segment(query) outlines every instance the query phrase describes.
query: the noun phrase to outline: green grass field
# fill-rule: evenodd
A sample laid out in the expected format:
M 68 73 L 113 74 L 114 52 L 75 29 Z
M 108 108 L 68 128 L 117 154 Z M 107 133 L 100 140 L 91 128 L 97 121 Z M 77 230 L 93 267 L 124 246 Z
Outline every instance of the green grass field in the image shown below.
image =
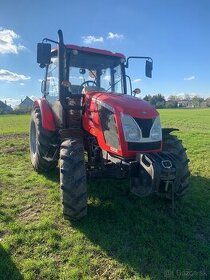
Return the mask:
M 59 181 L 59 170 L 45 175 L 38 174 L 33 171 L 30 162 L 28 142 L 28 129 L 30 116 L 0 116 L 0 280 L 25 279 L 126 279 L 210 279 L 210 109 L 182 109 L 177 110 L 160 110 L 163 127 L 175 127 L 181 130 L 175 134 L 182 140 L 187 150 L 190 161 L 191 178 L 190 182 L 191 187 L 185 197 L 175 203 L 175 215 L 171 214 L 171 204 L 157 197 L 137 198 L 125 195 L 125 189 L 130 186 L 127 181 L 104 180 L 88 181 L 88 216 L 78 222 L 68 222 L 63 220 L 60 200 Z

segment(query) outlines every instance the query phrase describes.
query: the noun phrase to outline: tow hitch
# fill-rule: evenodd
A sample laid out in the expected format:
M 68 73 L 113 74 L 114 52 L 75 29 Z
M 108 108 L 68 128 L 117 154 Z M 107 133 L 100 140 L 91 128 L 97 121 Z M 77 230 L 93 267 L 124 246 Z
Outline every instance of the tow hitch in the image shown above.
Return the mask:
M 153 193 L 158 193 L 160 196 L 167 193 L 168 197 L 171 198 L 172 204 L 172 210 L 174 210 L 174 195 L 179 186 L 180 182 L 179 173 L 180 175 L 180 168 L 179 164 L 172 154 L 161 152 L 163 153 L 145 154 L 141 154 L 137 155 L 137 161 L 139 164 L 139 169 L 135 176 L 131 178 L 131 192 L 136 195 L 143 197 L 147 196 Z

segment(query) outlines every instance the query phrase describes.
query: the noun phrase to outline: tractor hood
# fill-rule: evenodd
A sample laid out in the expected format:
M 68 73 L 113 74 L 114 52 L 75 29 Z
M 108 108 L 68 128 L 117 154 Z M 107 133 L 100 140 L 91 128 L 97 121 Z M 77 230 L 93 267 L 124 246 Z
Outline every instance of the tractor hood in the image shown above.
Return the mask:
M 124 94 L 109 93 L 99 92 L 87 92 L 86 95 L 87 99 L 91 99 L 93 101 L 107 105 L 113 108 L 116 112 L 121 113 L 127 114 L 137 118 L 144 118 L 142 119 L 154 118 L 158 116 L 159 114 L 153 106 L 152 106 L 147 102 L 136 97 Z

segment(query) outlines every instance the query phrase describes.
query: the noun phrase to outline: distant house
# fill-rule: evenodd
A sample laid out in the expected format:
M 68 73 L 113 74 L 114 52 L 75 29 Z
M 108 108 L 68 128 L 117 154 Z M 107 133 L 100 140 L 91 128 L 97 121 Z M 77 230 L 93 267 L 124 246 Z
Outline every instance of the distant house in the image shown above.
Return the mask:
M 6 100 L 5 103 L 1 101 L 0 102 L 0 114 L 9 114 L 13 112 L 13 108 L 12 110 L 11 106 L 9 106 L 6 104 Z
M 23 101 L 22 99 L 21 102 L 18 106 L 18 110 L 25 112 L 30 112 L 32 108 L 33 104 L 33 100 L 31 100 L 27 95 L 26 97 Z
M 32 108 L 33 102 L 27 95 L 26 97 L 23 101 L 22 99 L 21 102 L 19 105 L 20 109 L 21 108 L 29 107 Z
M 179 100 L 177 104 L 177 107 L 191 108 L 195 107 L 194 106 L 191 100 L 187 100 L 183 99 L 184 100 Z

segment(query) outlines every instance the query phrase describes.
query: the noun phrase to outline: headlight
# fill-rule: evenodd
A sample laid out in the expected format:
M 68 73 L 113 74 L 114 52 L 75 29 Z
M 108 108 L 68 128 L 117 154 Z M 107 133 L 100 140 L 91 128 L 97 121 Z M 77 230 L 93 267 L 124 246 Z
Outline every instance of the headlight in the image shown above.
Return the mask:
M 141 131 L 139 127 L 135 121 L 132 117 L 128 115 L 122 114 L 121 118 L 122 122 L 122 124 L 125 140 L 128 142 L 140 142 L 141 136 Z
M 157 141 L 161 141 L 162 139 L 162 130 L 161 126 L 160 119 L 161 118 L 157 117 L 154 122 L 150 132 L 150 136 L 151 140 Z

